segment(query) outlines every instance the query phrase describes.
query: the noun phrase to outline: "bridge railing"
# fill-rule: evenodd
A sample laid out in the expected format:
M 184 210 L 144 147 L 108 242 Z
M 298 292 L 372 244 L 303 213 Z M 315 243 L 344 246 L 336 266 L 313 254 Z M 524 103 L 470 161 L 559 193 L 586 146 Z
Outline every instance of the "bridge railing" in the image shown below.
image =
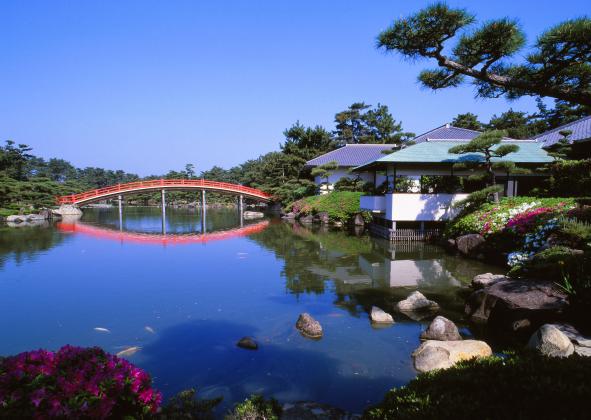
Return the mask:
M 160 179 L 156 180 L 138 181 L 110 186 L 76 194 L 56 197 L 57 204 L 74 204 L 78 202 L 102 196 L 106 196 L 120 192 L 130 192 L 148 188 L 165 187 L 181 187 L 185 186 L 206 188 L 238 193 L 242 193 L 267 200 L 271 198 L 271 195 L 257 189 L 236 184 L 200 179 Z

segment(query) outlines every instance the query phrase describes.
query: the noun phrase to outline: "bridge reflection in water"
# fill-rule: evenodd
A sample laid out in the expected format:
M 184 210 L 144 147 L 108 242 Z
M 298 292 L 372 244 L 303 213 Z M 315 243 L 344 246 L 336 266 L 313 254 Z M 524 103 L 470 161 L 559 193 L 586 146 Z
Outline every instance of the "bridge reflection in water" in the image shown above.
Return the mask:
M 168 245 L 198 243 L 204 243 L 212 241 L 222 240 L 245 236 L 260 232 L 266 229 L 269 225 L 270 221 L 267 220 L 247 225 L 243 227 L 208 233 L 190 234 L 164 234 L 133 232 L 106 228 L 83 223 L 78 221 L 74 222 L 63 221 L 56 224 L 57 229 L 63 232 L 79 233 L 101 239 L 114 240 L 122 242 L 126 242 L 146 244 L 155 244 Z

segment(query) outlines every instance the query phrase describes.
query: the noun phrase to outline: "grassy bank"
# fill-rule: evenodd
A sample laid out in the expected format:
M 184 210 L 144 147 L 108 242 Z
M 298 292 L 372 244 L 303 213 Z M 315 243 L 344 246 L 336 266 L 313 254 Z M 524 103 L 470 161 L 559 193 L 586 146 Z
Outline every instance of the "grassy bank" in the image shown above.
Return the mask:
M 330 221 L 335 222 L 348 223 L 357 213 L 362 213 L 365 220 L 370 220 L 370 216 L 368 212 L 361 212 L 360 205 L 360 198 L 363 192 L 351 192 L 346 191 L 342 192 L 333 192 L 326 194 L 307 197 L 296 201 L 287 206 L 286 211 L 293 212 L 301 216 L 316 215 L 320 213 L 327 213 Z

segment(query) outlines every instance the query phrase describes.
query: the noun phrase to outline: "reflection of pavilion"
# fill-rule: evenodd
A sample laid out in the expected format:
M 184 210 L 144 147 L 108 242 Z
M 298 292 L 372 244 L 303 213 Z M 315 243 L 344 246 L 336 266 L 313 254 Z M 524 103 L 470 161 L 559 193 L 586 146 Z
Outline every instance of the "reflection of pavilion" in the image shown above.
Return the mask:
M 387 243 L 387 248 L 381 247 L 373 250 L 378 252 L 365 253 L 357 256 L 349 256 L 345 253 L 332 251 L 325 249 L 321 250 L 322 261 L 331 262 L 330 264 L 313 264 L 309 267 L 308 271 L 321 277 L 328 278 L 341 282 L 345 285 L 364 287 L 439 287 L 460 286 L 461 282 L 448 270 L 444 266 L 444 261 L 437 249 L 421 243 L 416 245 L 411 249 L 405 244 L 400 244 L 400 250 L 395 243 Z
M 257 223 L 248 225 L 244 227 L 202 234 L 156 234 L 115 230 L 82 223 L 78 221 L 74 223 L 58 222 L 56 226 L 61 232 L 70 232 L 79 233 L 97 238 L 127 242 L 147 244 L 162 244 L 166 245 L 173 244 L 202 243 L 211 241 L 227 239 L 244 236 L 260 232 L 268 227 L 270 221 L 264 221 Z

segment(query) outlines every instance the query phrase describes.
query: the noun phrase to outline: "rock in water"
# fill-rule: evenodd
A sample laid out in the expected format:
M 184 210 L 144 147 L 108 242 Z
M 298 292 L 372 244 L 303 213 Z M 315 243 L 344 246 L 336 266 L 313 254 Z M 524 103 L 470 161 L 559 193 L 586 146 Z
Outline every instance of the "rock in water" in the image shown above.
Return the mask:
M 421 372 L 427 372 L 436 369 L 446 369 L 463 360 L 484 357 L 492 355 L 492 351 L 489 345 L 482 341 L 474 340 L 452 341 L 448 341 L 428 340 L 421 344 L 421 346 L 412 353 L 415 369 Z
M 456 246 L 459 251 L 464 255 L 473 255 L 477 250 L 485 241 L 485 240 L 481 235 L 477 234 L 468 234 L 456 238 Z
M 421 335 L 421 339 L 428 340 L 453 341 L 462 340 L 457 327 L 453 322 L 446 318 L 442 316 L 437 316 L 431 323 L 427 329 Z
M 569 357 L 574 351 L 574 346 L 569 338 L 555 326 L 550 324 L 545 324 L 538 329 L 531 337 L 528 343 L 528 348 L 532 349 L 546 356 L 555 357 Z
M 416 291 L 411 294 L 404 300 L 397 303 L 397 307 L 399 311 L 414 311 L 437 310 L 440 306 L 435 302 L 428 299 L 421 293 Z
M 27 216 L 21 215 L 10 215 L 6 217 L 6 221 L 12 223 L 16 223 L 16 224 L 25 222 Z
M 301 313 L 296 323 L 296 328 L 305 336 L 309 338 L 321 338 L 323 334 L 323 329 L 319 322 L 313 318 L 310 314 L 306 313 Z
M 473 279 L 471 284 L 474 289 L 481 289 L 492 285 L 500 281 L 507 280 L 511 280 L 507 276 L 503 275 L 488 273 L 476 275 Z
M 258 348 L 258 343 L 251 337 L 246 336 L 242 338 L 237 342 L 237 346 L 244 349 L 251 350 L 257 350 Z
M 257 219 L 264 218 L 264 213 L 260 212 L 250 211 L 246 211 L 243 213 L 243 217 L 246 219 Z
M 372 323 L 381 324 L 393 324 L 394 322 L 393 318 L 392 316 L 381 309 L 379 307 L 373 306 L 371 310 L 370 318 Z

